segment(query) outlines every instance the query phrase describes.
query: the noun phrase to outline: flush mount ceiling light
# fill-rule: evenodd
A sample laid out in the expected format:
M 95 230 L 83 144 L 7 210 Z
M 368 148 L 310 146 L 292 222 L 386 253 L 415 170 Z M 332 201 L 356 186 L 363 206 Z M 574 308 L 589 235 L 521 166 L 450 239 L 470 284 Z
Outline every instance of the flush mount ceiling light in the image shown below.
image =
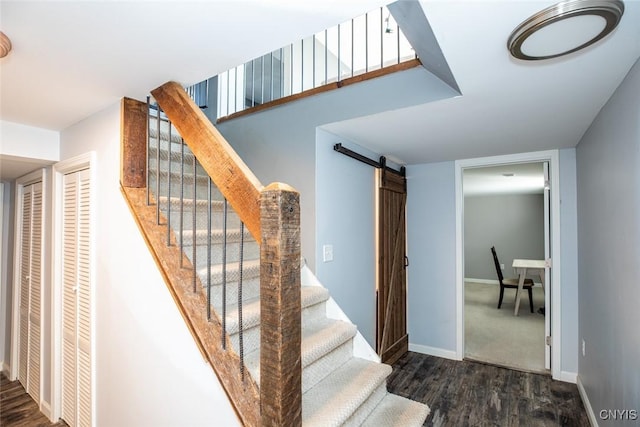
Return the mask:
M 0 58 L 4 58 L 10 52 L 11 48 L 11 43 L 9 39 L 4 33 L 0 31 Z
M 511 54 L 516 58 L 526 60 L 538 60 L 554 58 L 580 50 L 602 39 L 616 28 L 624 12 L 624 3 L 619 0 L 570 0 L 558 3 L 535 14 L 519 25 L 511 34 L 508 40 L 507 46 Z

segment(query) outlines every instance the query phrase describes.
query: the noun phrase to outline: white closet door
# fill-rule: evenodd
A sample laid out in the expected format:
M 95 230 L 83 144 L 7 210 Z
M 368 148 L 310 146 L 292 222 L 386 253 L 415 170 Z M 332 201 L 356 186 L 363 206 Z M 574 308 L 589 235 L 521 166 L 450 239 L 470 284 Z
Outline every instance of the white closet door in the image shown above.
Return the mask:
M 64 175 L 63 186 L 63 265 L 62 326 L 63 330 L 62 355 L 63 372 L 62 379 L 62 417 L 70 427 L 83 426 L 91 426 L 91 290 L 90 257 L 90 174 L 88 169 Z
M 21 202 L 22 209 L 21 218 L 20 280 L 20 301 L 19 305 L 20 309 L 19 326 L 19 360 L 18 379 L 26 390 L 28 386 L 29 324 L 29 300 L 31 252 L 31 226 L 32 204 L 32 186 L 24 186 Z
M 77 178 L 75 174 L 63 176 L 63 228 L 62 232 L 63 242 L 62 314 L 62 418 L 72 427 L 76 427 L 77 397 L 77 366 L 76 325 L 77 289 L 76 285 L 77 273 Z
M 77 309 L 78 339 L 78 390 L 79 394 L 78 407 L 78 426 L 91 426 L 91 336 L 91 298 L 90 245 L 90 175 L 89 170 L 79 171 L 78 212 L 78 303 Z
M 40 370 L 41 348 L 41 299 L 42 277 L 41 271 L 42 265 L 42 219 L 43 196 L 42 189 L 42 183 L 32 184 L 33 193 L 32 200 L 31 245 L 31 251 L 30 290 L 29 297 L 30 301 L 29 318 L 29 383 L 27 391 L 39 405 L 40 402 Z
M 22 187 L 21 209 L 20 290 L 19 358 L 18 378 L 26 390 L 39 405 L 40 399 L 40 369 L 41 347 L 41 297 L 42 219 L 42 183 L 39 182 Z

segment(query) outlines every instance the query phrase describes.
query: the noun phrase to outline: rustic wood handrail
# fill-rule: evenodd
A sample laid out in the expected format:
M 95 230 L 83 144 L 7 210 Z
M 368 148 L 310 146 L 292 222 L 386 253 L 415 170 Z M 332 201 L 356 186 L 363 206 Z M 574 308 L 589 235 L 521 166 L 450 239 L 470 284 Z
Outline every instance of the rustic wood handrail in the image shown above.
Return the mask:
M 182 86 L 175 82 L 169 82 L 150 92 L 155 99 L 218 188 L 242 220 L 256 241 L 260 241 L 260 191 L 264 188 L 260 182 L 202 111 L 188 95 Z

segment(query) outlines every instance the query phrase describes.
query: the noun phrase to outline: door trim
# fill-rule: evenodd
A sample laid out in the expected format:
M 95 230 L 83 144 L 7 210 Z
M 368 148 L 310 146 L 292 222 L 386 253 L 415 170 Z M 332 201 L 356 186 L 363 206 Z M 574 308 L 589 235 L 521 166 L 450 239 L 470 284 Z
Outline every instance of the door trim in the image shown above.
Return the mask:
M 5 204 L 4 198 L 5 190 L 5 183 L 0 181 L 0 200 L 2 204 L 0 207 L 0 268 L 1 270 L 4 260 L 4 255 L 5 251 L 4 248 L 5 234 L 9 233 L 4 226 L 5 209 L 8 208 L 9 204 Z M 3 301 L 3 293 L 5 295 L 4 286 L 8 286 L 8 276 L 7 279 L 6 285 L 1 281 L 5 280 L 0 276 L 0 315 L 4 320 L 6 317 L 6 313 L 9 309 L 9 301 Z M 9 378 L 10 374 L 10 368 L 9 361 L 4 360 L 4 349 L 3 353 L 0 357 L 0 371 L 4 372 Z M 6 333 L 10 334 L 9 341 L 11 338 L 12 330 L 3 326 L 4 332 L 2 338 L 5 343 L 6 341 Z
M 90 279 L 92 288 L 91 309 L 91 336 L 95 338 L 96 318 L 96 300 L 95 296 L 96 280 L 96 267 L 95 244 L 97 211 L 96 207 L 97 193 L 96 152 L 92 151 L 57 163 L 53 167 L 52 187 L 53 191 L 53 233 L 52 254 L 53 260 L 52 269 L 51 314 L 51 392 L 51 404 L 50 419 L 54 422 L 61 418 L 62 408 L 62 275 L 62 228 L 63 214 L 62 210 L 63 184 L 63 175 L 85 169 L 90 169 L 90 216 L 91 220 L 90 229 L 91 240 L 90 257 Z M 91 339 L 91 391 L 92 399 L 91 404 L 92 422 L 95 426 L 95 396 L 96 386 L 95 339 Z
M 523 163 L 548 161 L 551 175 L 551 250 L 553 258 L 553 267 L 551 271 L 551 300 L 553 301 L 550 312 L 552 321 L 551 328 L 552 343 L 551 348 L 551 373 L 553 379 L 561 380 L 561 297 L 560 208 L 560 193 L 559 150 L 544 151 L 459 160 L 455 161 L 456 230 L 456 358 L 462 360 L 464 356 L 464 243 L 463 223 L 464 215 L 463 209 L 464 199 L 462 184 L 463 172 L 465 168 L 489 166 L 512 163 Z
M 551 174 L 549 162 L 543 162 L 544 186 L 543 192 L 544 216 L 544 259 L 546 260 L 551 259 L 551 234 L 550 201 L 551 203 L 550 190 Z M 551 362 L 551 350 L 549 346 L 545 345 L 545 368 L 550 370 Z M 545 315 L 544 322 L 545 320 L 545 344 L 546 342 L 546 336 L 551 336 L 551 316 Z M 552 307 L 550 292 L 544 292 L 545 307 Z M 550 268 L 547 266 L 544 273 L 548 283 Z M 547 284 L 547 289 L 551 288 Z

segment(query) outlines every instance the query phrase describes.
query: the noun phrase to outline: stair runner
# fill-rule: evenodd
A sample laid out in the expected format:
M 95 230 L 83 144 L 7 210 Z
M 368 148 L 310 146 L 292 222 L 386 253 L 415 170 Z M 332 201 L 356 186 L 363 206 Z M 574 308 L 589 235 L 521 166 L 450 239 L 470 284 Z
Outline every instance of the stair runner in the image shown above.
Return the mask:
M 386 378 L 391 372 L 391 366 L 356 357 L 353 353 L 354 339 L 357 333 L 356 325 L 343 321 L 327 318 L 326 304 L 330 297 L 327 288 L 303 282 L 301 290 L 302 306 L 302 417 L 304 426 L 421 426 L 429 413 L 429 406 L 386 392 Z M 240 241 L 243 237 L 242 290 L 242 322 L 245 365 L 258 384 L 260 375 L 260 355 L 259 246 L 245 228 L 242 234 L 239 219 L 229 206 L 227 219 L 226 324 L 232 345 L 237 352 L 239 342 L 238 297 Z M 193 155 L 185 145 L 184 164 L 183 216 L 182 221 L 184 251 L 192 263 L 194 252 L 196 269 L 203 285 L 207 287 L 207 243 L 209 239 L 206 213 L 208 202 L 208 177 L 200 165 L 193 169 Z M 182 164 L 181 138 L 173 130 L 169 151 L 168 134 L 165 123 L 161 129 L 161 153 L 157 153 L 157 138 L 156 121 L 152 117 L 149 153 L 150 188 L 154 196 L 157 191 L 157 175 L 161 176 L 159 199 L 161 209 L 177 236 L 180 228 L 180 175 Z M 220 316 L 222 305 L 222 286 L 223 198 L 214 186 L 211 207 L 212 212 L 211 241 L 211 291 L 213 308 Z M 168 171 L 171 162 L 171 192 L 169 197 Z M 157 154 L 160 159 L 160 174 L 155 173 Z M 193 214 L 195 208 L 195 251 L 193 245 L 194 239 Z

